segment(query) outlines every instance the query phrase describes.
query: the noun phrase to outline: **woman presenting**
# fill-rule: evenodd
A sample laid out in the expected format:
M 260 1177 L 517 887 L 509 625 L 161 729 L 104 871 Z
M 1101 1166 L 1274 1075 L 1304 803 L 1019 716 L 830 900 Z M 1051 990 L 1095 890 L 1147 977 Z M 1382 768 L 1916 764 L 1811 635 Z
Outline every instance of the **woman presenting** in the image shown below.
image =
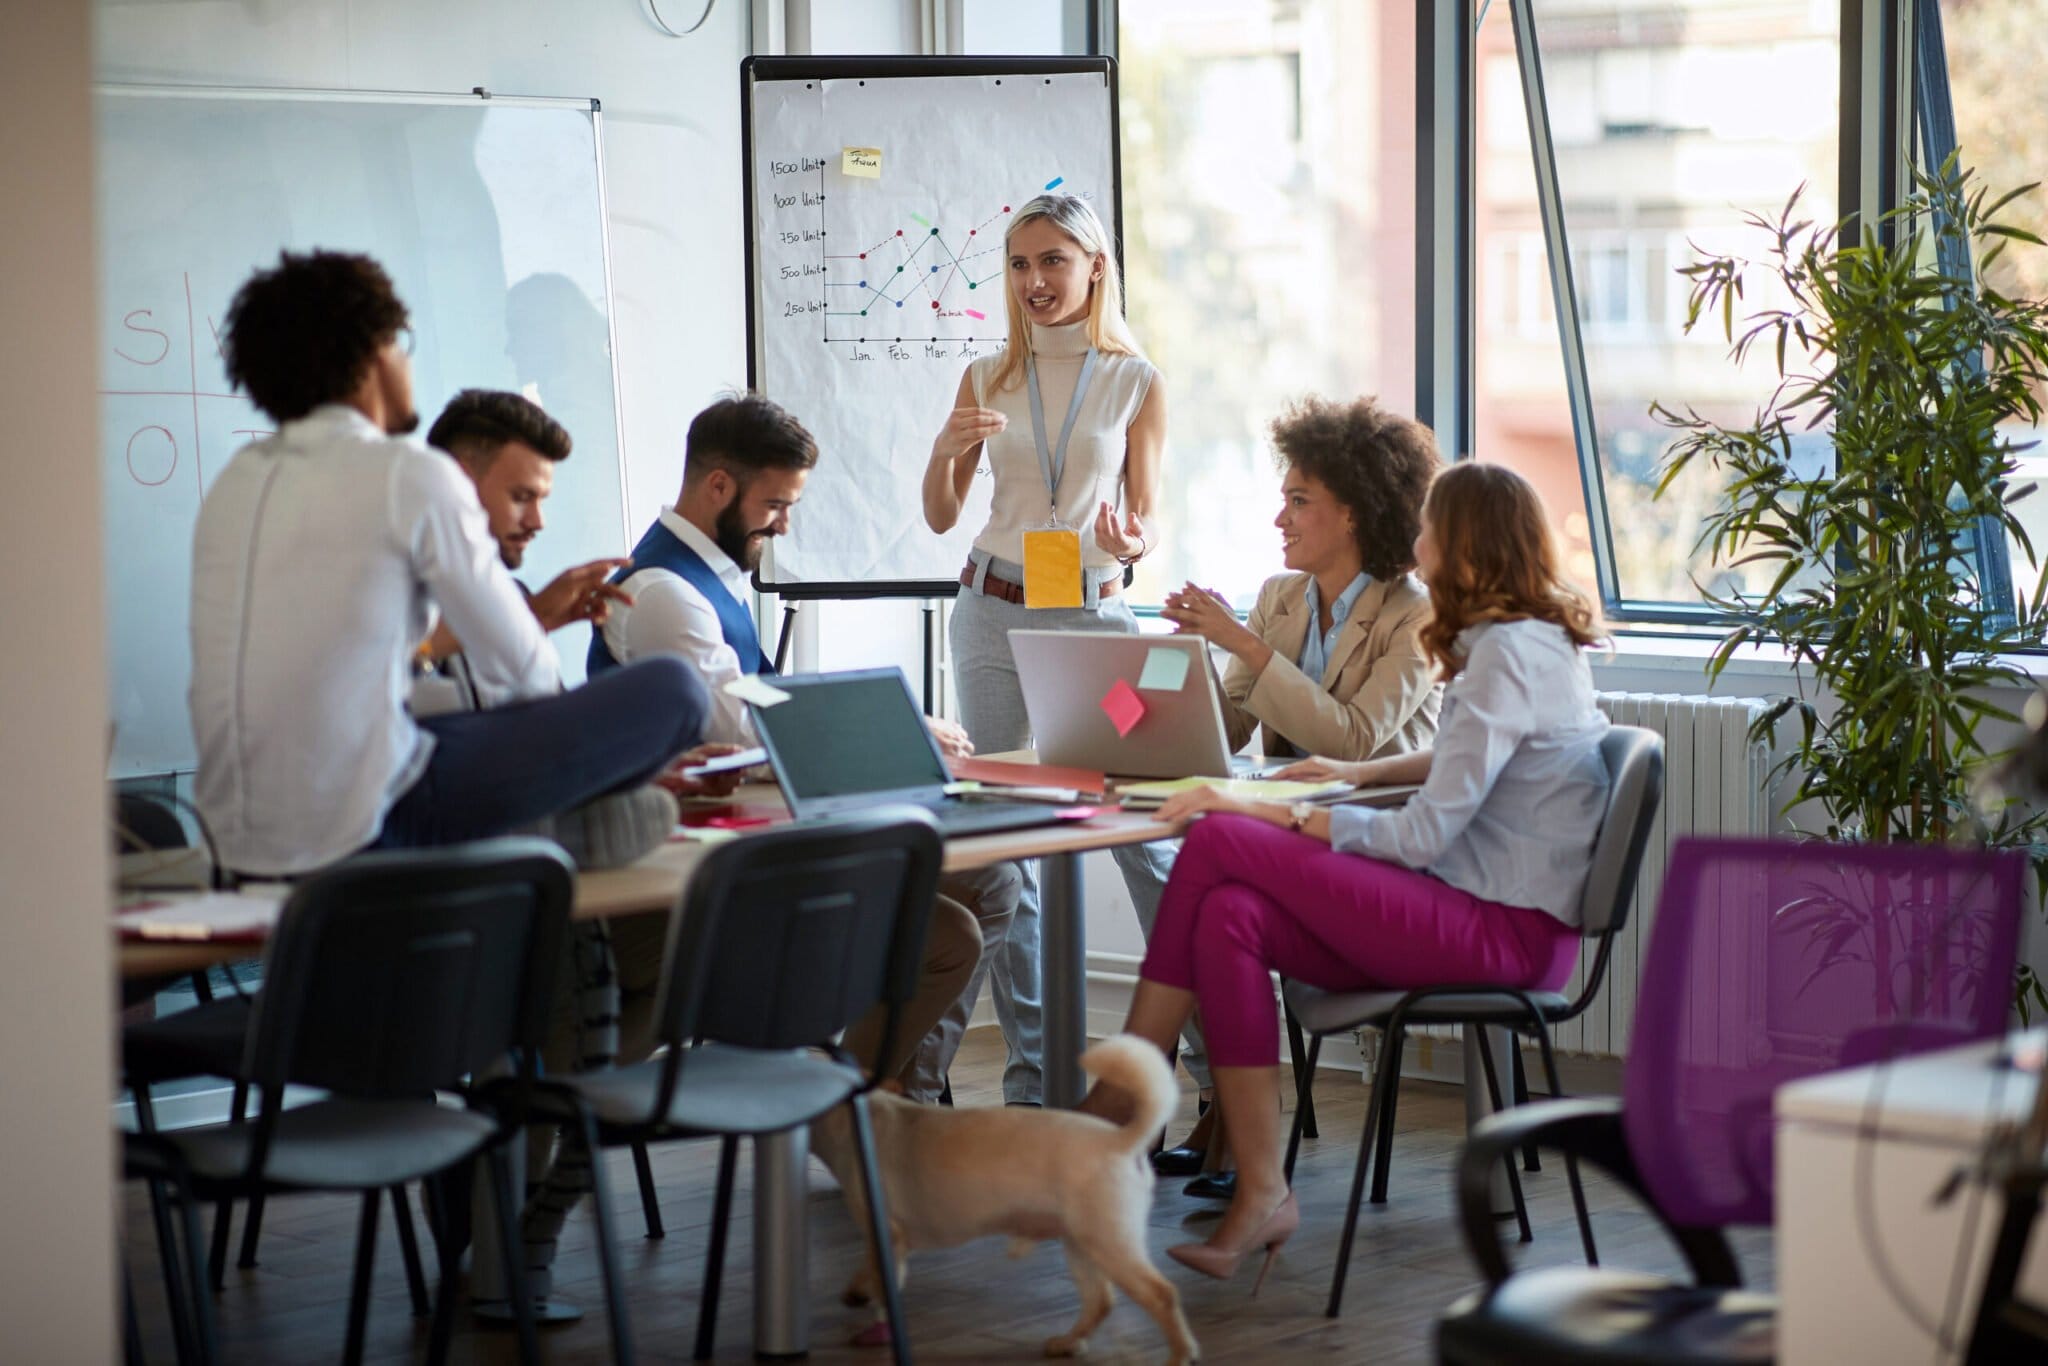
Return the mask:
M 1136 632 L 1136 622 L 1121 593 L 1124 569 L 1158 545 L 1155 516 L 1166 427 L 1165 387 L 1124 323 L 1117 265 L 1102 223 L 1085 200 L 1046 194 L 1022 206 L 1007 227 L 1008 337 L 1005 351 L 970 364 L 924 475 L 923 502 L 927 524 L 941 534 L 954 527 L 984 455 L 994 485 L 990 517 L 974 542 L 951 620 L 950 641 L 963 723 L 979 753 L 1014 750 L 1030 744 L 1028 720 L 1007 633 L 1018 628 Z M 1003 1090 L 1008 1103 L 1038 1103 L 1042 1079 L 1038 898 L 1028 864 L 1025 888 L 1005 947 L 983 960 L 1009 1050 Z M 978 981 L 968 987 L 966 1009 L 978 993 Z

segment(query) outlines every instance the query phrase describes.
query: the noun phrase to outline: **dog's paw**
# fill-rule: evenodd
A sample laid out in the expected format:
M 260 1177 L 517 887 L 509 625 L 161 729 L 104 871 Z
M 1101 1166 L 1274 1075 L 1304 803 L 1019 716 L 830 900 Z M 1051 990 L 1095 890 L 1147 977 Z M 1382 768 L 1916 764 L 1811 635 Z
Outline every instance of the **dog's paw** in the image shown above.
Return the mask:
M 863 1348 L 890 1347 L 894 1341 L 889 1323 L 885 1320 L 878 1320 L 850 1337 L 850 1345 Z
M 1064 1334 L 1048 1339 L 1044 1345 L 1044 1355 L 1049 1358 L 1068 1358 L 1084 1355 L 1087 1349 L 1087 1338 L 1071 1334 Z

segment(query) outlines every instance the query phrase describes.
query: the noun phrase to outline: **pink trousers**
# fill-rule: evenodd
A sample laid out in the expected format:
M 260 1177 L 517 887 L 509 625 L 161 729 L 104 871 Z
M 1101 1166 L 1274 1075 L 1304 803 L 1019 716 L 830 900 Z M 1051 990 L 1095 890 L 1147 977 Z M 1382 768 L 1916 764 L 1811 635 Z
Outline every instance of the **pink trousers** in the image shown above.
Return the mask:
M 1193 824 L 1173 865 L 1141 972 L 1144 979 L 1195 992 L 1213 1066 L 1271 1066 L 1279 1061 L 1277 1018 L 1269 972 L 1336 992 L 1461 983 L 1555 990 L 1568 980 L 1577 958 L 1580 932 L 1541 911 L 1482 901 L 1426 874 L 1331 847 L 1251 817 L 1214 813 Z

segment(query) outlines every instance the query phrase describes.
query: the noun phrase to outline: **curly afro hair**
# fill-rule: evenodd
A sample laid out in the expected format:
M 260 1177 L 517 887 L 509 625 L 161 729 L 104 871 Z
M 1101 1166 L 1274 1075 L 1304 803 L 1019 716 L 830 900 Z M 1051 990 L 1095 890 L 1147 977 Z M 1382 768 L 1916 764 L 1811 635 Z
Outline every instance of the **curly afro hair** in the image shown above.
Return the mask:
M 1441 465 L 1433 434 L 1425 426 L 1391 411 L 1369 396 L 1345 404 L 1310 396 L 1299 401 L 1272 424 L 1271 432 L 1279 463 L 1319 482 L 1350 510 L 1364 570 L 1376 579 L 1391 578 L 1413 568 L 1412 546 L 1420 530 L 1422 510 L 1430 485 Z
M 223 346 L 226 375 L 232 385 L 246 389 L 254 404 L 281 423 L 301 418 L 319 406 L 343 400 L 356 387 L 378 350 L 407 325 L 409 315 L 382 267 L 369 256 L 316 250 L 305 254 L 283 252 L 275 269 L 257 271 L 237 292 L 226 313 Z

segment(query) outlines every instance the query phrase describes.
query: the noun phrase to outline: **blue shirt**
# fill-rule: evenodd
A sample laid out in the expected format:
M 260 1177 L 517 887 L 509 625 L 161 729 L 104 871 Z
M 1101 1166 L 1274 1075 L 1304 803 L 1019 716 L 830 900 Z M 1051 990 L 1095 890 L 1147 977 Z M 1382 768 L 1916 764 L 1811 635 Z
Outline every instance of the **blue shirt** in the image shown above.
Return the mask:
M 1309 577 L 1306 590 L 1306 603 L 1309 616 L 1309 624 L 1297 664 L 1303 674 L 1320 685 L 1339 633 L 1348 620 L 1358 600 L 1370 585 L 1371 577 L 1361 571 L 1338 596 L 1331 610 L 1329 630 L 1319 633 L 1316 628 L 1320 612 L 1319 587 L 1313 575 Z

